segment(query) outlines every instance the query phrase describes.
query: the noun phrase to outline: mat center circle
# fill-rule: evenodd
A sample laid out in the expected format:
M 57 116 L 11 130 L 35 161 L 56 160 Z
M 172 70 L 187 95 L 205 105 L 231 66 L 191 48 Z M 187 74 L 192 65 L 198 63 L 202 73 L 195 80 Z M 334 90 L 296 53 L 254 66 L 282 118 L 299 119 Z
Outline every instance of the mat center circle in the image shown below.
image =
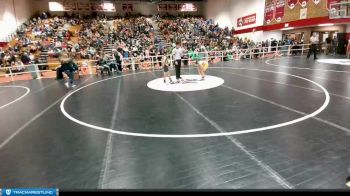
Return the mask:
M 182 80 L 176 81 L 175 77 L 171 77 L 173 82 L 171 83 L 167 77 L 165 83 L 163 78 L 159 78 L 148 82 L 147 86 L 151 89 L 160 91 L 179 92 L 199 91 L 214 88 L 220 86 L 224 84 L 224 80 L 221 78 L 213 76 L 206 76 L 204 80 L 201 80 L 201 76 L 197 75 L 182 75 Z
M 72 116 L 66 111 L 65 107 L 65 103 L 71 96 L 85 88 L 110 80 L 123 77 L 130 76 L 137 74 L 144 74 L 149 72 L 143 72 L 123 75 L 105 79 L 98 81 L 92 83 L 79 88 L 75 90 L 65 97 L 62 101 L 60 105 L 61 112 L 69 119 L 74 122 L 83 126 L 98 130 L 122 135 L 142 137 L 155 138 L 200 138 L 211 137 L 228 136 L 258 132 L 274 129 L 291 125 L 304 121 L 317 115 L 323 111 L 328 105 L 330 101 L 330 97 L 328 91 L 321 85 L 313 81 L 303 77 L 286 73 L 266 70 L 255 69 L 243 68 L 221 67 L 212 67 L 209 69 L 220 69 L 243 70 L 256 71 L 270 73 L 274 73 L 289 76 L 303 80 L 311 83 L 319 87 L 323 92 L 325 96 L 325 100 L 322 106 L 313 112 L 300 117 L 296 119 L 280 123 L 257 128 L 253 128 L 244 130 L 232 130 L 228 132 L 213 133 L 203 134 L 163 134 L 145 133 L 135 132 L 116 130 L 91 124 L 87 122 L 82 121 Z

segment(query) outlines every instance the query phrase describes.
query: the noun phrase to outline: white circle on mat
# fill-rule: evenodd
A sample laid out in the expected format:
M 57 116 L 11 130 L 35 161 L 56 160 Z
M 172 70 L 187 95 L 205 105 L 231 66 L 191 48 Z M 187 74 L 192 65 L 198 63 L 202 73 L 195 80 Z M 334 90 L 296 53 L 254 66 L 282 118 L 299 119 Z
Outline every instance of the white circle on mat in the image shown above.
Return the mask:
M 26 90 L 26 92 L 22 95 L 14 100 L 13 100 L 10 102 L 4 105 L 2 105 L 0 106 L 0 110 L 7 107 L 12 104 L 20 100 L 30 93 L 30 89 L 27 87 L 22 86 L 18 86 L 12 85 L 14 86 L 0 86 L 0 88 L 21 88 Z
M 209 89 L 214 88 L 220 86 L 224 84 L 224 80 L 221 78 L 213 76 L 206 76 L 204 81 L 200 81 L 201 77 L 202 76 L 196 75 L 180 75 L 183 79 L 183 81 L 179 83 L 170 84 L 168 78 L 166 79 L 166 83 L 164 83 L 164 79 L 163 78 L 159 78 L 148 82 L 147 86 L 152 89 L 155 90 L 162 91 L 179 92 L 183 92 L 196 91 Z M 172 80 L 176 82 L 175 77 L 172 77 Z
M 332 64 L 345 65 L 350 65 L 350 59 L 321 59 L 317 60 L 317 62 L 322 63 Z
M 61 112 L 69 119 L 74 122 L 83 126 L 94 129 L 110 133 L 118 134 L 122 135 L 142 137 L 153 138 L 194 138 L 217 137 L 224 136 L 237 135 L 258 132 L 279 128 L 295 124 L 304 121 L 313 117 L 317 115 L 323 111 L 328 105 L 330 101 L 330 96 L 327 90 L 321 85 L 313 81 L 303 77 L 282 72 L 271 71 L 267 70 L 254 69 L 244 68 L 220 67 L 210 67 L 210 69 L 246 70 L 280 74 L 289 76 L 303 80 L 309 82 L 314 85 L 318 86 L 323 92 L 325 96 L 325 100 L 323 104 L 318 109 L 311 113 L 293 120 L 281 123 L 268 126 L 250 129 L 244 130 L 233 130 L 229 132 L 221 133 L 197 134 L 178 134 L 174 135 L 166 134 L 156 134 L 135 132 L 131 132 L 119 130 L 114 130 L 109 128 L 97 126 L 92 124 L 87 123 L 75 118 L 68 113 L 65 109 L 65 104 L 66 100 L 74 94 L 85 88 L 95 85 L 99 83 L 117 78 L 147 73 L 146 71 L 132 74 L 128 74 L 105 79 L 86 85 L 75 90 L 66 96 L 62 101 L 60 105 Z

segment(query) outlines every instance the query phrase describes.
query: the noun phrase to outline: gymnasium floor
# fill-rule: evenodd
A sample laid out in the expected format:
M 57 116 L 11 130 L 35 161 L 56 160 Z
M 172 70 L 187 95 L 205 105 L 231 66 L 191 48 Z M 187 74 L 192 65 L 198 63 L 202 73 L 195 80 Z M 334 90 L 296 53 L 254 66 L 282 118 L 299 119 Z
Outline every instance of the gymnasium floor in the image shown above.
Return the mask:
M 62 81 L 47 79 L 1 84 L 0 91 L 0 183 L 1 187 L 55 187 L 65 189 L 239 189 L 346 189 L 345 180 L 349 175 L 350 157 L 350 65 L 324 64 L 298 57 L 285 58 L 270 60 L 247 60 L 214 64 L 206 74 L 224 79 L 224 84 L 218 87 L 201 91 L 185 92 L 166 92 L 153 90 L 147 87 L 147 83 L 162 75 L 161 71 L 140 73 L 112 78 L 93 84 L 102 79 L 95 76 L 82 78 L 77 89 L 85 85 L 92 84 L 81 89 L 66 97 L 71 91 L 67 90 Z M 7 104 L 28 92 L 28 89 L 21 87 L 9 88 L 4 85 L 19 85 L 30 89 L 30 93 L 10 105 Z M 196 70 L 183 68 L 181 74 L 196 74 Z M 82 123 L 78 124 L 67 118 L 67 115 Z M 121 133 L 110 133 L 111 129 Z M 66 112 L 66 116 L 62 114 L 62 109 Z

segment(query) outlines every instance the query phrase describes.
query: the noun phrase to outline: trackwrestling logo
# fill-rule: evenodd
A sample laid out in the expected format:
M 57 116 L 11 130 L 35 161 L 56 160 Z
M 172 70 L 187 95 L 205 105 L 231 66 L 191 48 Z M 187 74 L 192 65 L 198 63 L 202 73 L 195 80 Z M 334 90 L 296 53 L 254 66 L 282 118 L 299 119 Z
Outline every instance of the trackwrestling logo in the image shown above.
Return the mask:
M 19 195 L 23 196 L 25 195 L 38 196 L 44 195 L 53 196 L 57 196 L 58 194 L 58 189 L 48 189 L 44 188 L 32 189 L 20 189 L 14 188 L 16 189 L 11 188 L 13 189 L 0 189 L 0 196 L 15 196 Z

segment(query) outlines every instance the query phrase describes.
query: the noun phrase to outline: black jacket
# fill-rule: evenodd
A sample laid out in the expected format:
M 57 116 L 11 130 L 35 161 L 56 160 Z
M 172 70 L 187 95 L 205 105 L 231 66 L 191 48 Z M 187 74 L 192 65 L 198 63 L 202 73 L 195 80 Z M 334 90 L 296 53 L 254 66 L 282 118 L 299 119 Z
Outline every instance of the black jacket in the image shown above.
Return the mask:
M 71 60 L 71 61 L 62 62 L 61 65 L 61 70 L 64 71 L 73 71 L 71 72 L 78 70 L 78 66 Z

